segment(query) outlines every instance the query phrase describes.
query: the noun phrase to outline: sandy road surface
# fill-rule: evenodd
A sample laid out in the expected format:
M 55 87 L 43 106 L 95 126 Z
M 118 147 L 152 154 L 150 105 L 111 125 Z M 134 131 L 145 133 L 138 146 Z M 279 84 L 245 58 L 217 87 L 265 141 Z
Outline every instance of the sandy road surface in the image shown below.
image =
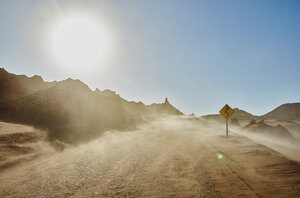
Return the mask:
M 107 133 L 95 141 L 57 153 L 52 151 L 32 161 L 4 170 L 0 172 L 0 197 L 300 197 L 300 167 L 299 163 L 289 160 L 281 154 L 238 134 L 232 134 L 230 138 L 224 138 L 223 128 L 202 121 L 181 119 L 170 120 L 163 120 L 141 127 L 138 131 L 128 132 L 117 132 Z

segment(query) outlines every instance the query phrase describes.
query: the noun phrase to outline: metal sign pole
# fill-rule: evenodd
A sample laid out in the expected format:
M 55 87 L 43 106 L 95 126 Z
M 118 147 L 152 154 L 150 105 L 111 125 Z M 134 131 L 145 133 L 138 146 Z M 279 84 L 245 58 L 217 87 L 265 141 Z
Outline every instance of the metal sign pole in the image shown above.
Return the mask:
M 226 138 L 228 138 L 228 119 L 226 119 Z

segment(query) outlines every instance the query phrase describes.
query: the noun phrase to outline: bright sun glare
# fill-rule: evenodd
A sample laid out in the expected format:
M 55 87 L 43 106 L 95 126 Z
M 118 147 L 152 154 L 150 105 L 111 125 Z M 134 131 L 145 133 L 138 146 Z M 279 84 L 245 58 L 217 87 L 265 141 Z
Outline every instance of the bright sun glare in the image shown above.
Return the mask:
M 62 19 L 55 27 L 52 33 L 52 50 L 54 54 L 63 64 L 67 64 L 71 66 L 95 66 L 103 58 L 105 50 L 107 43 L 107 39 L 104 33 L 100 27 L 97 22 L 90 18 L 81 16 L 70 16 Z

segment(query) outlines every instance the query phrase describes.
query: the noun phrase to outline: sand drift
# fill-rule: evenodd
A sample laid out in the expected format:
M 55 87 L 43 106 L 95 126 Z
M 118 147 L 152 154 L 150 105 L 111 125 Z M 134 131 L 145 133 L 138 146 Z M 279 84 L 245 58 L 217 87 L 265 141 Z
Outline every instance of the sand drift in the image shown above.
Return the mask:
M 260 143 L 243 135 L 242 131 L 230 131 L 229 138 L 225 138 L 224 126 L 190 117 L 168 116 L 141 126 L 137 130 L 125 132 L 111 131 L 91 142 L 74 147 L 70 147 L 61 152 L 55 152 L 45 141 L 43 152 L 35 158 L 12 167 L 1 170 L 0 175 L 1 182 L 0 187 L 0 197 L 299 197 L 300 189 L 300 166 L 298 162 L 291 159 L 283 153 L 278 152 Z M 40 145 L 42 141 L 35 143 Z M 31 143 L 33 150 L 35 145 Z

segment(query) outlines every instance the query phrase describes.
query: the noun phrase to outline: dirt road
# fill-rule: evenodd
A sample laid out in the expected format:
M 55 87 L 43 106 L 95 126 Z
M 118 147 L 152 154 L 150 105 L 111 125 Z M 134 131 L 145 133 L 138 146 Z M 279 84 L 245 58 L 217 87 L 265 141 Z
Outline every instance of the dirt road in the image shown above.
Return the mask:
M 300 164 L 287 158 L 283 155 L 237 133 L 231 133 L 227 140 L 224 136 L 224 128 L 202 121 L 176 118 L 169 120 L 162 120 L 143 126 L 139 130 L 128 132 L 110 132 L 92 142 L 57 153 L 49 149 L 49 153 L 30 161 L 14 167 L 6 169 L 0 172 L 0 197 L 146 197 L 300 197 Z

